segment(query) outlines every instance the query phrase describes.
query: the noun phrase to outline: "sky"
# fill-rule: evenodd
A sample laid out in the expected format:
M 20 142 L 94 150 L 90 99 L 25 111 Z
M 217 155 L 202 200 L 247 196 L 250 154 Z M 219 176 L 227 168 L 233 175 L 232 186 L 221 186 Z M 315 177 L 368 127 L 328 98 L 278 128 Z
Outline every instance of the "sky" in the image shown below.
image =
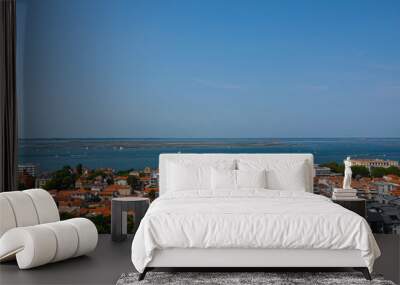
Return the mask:
M 166 0 L 39 0 L 17 0 L 17 87 L 20 116 L 19 132 L 21 138 L 172 137 L 187 138 L 210 137 L 226 138 L 267 137 L 400 137 L 400 1 L 352 1 L 302 1 Z

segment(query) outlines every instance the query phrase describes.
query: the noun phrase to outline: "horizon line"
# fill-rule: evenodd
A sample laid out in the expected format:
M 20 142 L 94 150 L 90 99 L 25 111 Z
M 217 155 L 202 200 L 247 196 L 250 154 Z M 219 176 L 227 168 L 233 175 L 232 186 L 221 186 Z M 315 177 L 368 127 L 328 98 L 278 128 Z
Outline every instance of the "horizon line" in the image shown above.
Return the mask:
M 112 139 L 134 139 L 138 140 L 140 139 L 151 140 L 151 139 L 155 140 L 166 139 L 170 140 L 173 139 L 177 140 L 182 139 L 218 139 L 216 140 L 225 139 L 400 139 L 400 137 L 386 137 L 376 136 L 378 137 L 370 136 L 348 136 L 326 137 L 314 137 L 309 137 L 34 137 L 18 138 L 18 140 L 59 140 L 70 139 L 75 140 L 82 139 L 86 140 L 105 139 L 109 140 Z

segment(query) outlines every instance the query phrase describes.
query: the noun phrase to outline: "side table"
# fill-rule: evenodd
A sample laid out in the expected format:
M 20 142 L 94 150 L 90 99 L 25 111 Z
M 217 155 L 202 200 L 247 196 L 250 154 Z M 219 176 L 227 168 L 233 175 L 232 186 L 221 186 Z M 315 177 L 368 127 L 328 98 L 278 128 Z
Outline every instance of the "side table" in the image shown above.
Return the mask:
M 355 199 L 332 199 L 333 202 L 338 204 L 345 208 L 354 212 L 358 214 L 364 218 L 366 218 L 366 201 L 365 199 L 357 198 Z
M 129 209 L 134 211 L 134 234 L 136 232 L 141 220 L 144 216 L 149 206 L 150 202 L 149 198 L 137 197 L 121 197 L 119 198 L 113 198 L 111 204 L 111 236 L 113 241 L 122 241 L 126 239 L 127 235 L 127 216 Z

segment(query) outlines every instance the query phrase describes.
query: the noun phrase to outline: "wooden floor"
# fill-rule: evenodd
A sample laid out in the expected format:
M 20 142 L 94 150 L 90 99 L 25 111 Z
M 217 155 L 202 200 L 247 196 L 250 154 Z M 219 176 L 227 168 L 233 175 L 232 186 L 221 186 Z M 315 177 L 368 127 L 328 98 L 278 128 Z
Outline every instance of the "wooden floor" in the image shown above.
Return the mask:
M 28 270 L 19 270 L 15 262 L 9 262 L 0 265 L 0 285 L 27 284 L 105 284 L 115 284 L 119 277 L 122 273 L 135 271 L 130 258 L 130 250 L 132 237 L 125 241 L 116 243 L 111 241 L 110 235 L 100 235 L 97 249 L 92 253 L 88 255 Z M 376 239 L 381 249 L 383 256 L 377 260 L 375 267 L 375 271 L 384 275 L 386 279 L 393 280 L 395 283 L 400 284 L 400 236 L 386 235 L 375 235 Z

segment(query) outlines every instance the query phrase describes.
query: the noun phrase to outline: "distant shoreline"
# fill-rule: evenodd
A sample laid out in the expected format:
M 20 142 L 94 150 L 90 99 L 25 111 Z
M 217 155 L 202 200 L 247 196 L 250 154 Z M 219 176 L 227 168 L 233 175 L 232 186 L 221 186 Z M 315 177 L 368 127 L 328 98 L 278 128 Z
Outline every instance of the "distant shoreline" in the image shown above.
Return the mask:
M 341 140 L 350 140 L 355 139 L 360 140 L 367 139 L 365 140 L 374 139 L 380 140 L 393 139 L 398 140 L 400 137 L 360 137 L 354 136 L 356 137 L 244 137 L 240 138 L 230 137 L 225 138 L 211 137 L 197 137 L 193 138 L 185 137 L 108 137 L 110 138 L 104 137 L 62 137 L 24 138 L 19 138 L 19 140 L 82 140 L 143 140 L 148 141 L 155 140 L 166 140 L 170 141 L 189 140 L 248 140 L 303 140 L 315 139 L 328 140 L 334 139 Z
M 46 138 L 40 139 L 37 138 L 33 139 L 20 139 L 20 146 L 35 144 L 35 147 L 41 148 L 50 146 L 54 147 L 58 145 L 61 147 L 66 144 L 72 147 L 84 148 L 97 147 L 122 148 L 128 149 L 143 148 L 229 148 L 252 147 L 266 147 L 295 146 L 310 143 L 308 142 L 319 143 L 339 142 L 352 141 L 356 141 L 362 143 L 362 141 L 368 142 L 379 141 L 398 141 L 400 138 L 88 138 Z
M 76 147 L 96 147 L 103 146 L 101 147 L 122 148 L 139 148 L 143 147 L 150 148 L 169 147 L 176 148 L 204 147 L 258 147 L 281 146 L 285 146 L 292 145 L 284 142 L 277 142 L 273 141 L 269 142 L 264 141 L 246 142 L 238 142 L 216 141 L 149 141 L 128 141 L 112 140 L 108 141 L 100 140 L 93 141 L 73 140 L 69 140 L 69 145 Z M 44 142 L 36 147 L 46 147 L 50 145 L 54 146 L 54 144 L 50 142 Z M 62 144 L 66 143 L 64 140 Z
M 207 138 L 197 139 L 190 138 L 182 139 L 160 138 L 156 139 L 144 138 L 123 139 L 117 138 L 85 139 L 81 138 L 71 139 L 20 139 L 18 155 L 21 163 L 31 163 L 37 165 L 41 171 L 51 171 L 59 169 L 65 165 L 75 165 L 80 163 L 90 168 L 110 167 L 117 170 L 132 169 L 142 169 L 147 166 L 154 168 L 158 167 L 158 158 L 161 153 L 285 153 L 313 153 L 315 163 L 321 163 L 333 161 L 340 162 L 347 156 L 358 158 L 371 158 L 390 159 L 400 161 L 400 139 L 388 138 L 384 139 L 380 138 L 304 138 L 300 139 L 266 138 L 211 139 Z

